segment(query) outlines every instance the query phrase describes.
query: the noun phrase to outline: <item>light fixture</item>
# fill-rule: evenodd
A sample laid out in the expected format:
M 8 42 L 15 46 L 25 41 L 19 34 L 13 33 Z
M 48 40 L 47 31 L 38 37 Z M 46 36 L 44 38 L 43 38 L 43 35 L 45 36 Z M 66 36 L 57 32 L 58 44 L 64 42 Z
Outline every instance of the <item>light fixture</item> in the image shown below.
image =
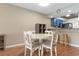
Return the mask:
M 66 17 L 69 17 L 70 15 L 71 14 L 67 14 Z
M 61 13 L 61 9 L 57 9 L 56 12 L 57 14 Z
M 71 12 L 71 10 L 68 10 L 68 12 Z
M 49 3 L 38 3 L 38 5 L 45 7 L 51 4 Z

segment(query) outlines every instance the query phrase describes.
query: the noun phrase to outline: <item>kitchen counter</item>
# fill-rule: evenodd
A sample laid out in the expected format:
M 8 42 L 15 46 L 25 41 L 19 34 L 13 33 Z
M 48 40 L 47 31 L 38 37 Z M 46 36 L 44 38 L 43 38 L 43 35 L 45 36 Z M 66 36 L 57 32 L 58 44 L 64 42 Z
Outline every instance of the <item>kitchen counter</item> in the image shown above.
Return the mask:
M 62 31 L 71 32 L 78 33 L 79 32 L 79 28 L 75 28 L 69 29 L 57 28 L 48 28 L 50 29 L 46 29 L 49 30 L 59 31 L 62 32 Z
M 54 28 L 50 28 L 47 30 L 53 30 L 59 32 L 59 33 L 62 38 L 62 34 L 68 34 L 69 38 L 69 42 L 70 40 L 69 44 L 72 45 L 79 47 L 79 28 L 67 29 Z M 62 40 L 62 39 L 61 38 L 61 40 Z

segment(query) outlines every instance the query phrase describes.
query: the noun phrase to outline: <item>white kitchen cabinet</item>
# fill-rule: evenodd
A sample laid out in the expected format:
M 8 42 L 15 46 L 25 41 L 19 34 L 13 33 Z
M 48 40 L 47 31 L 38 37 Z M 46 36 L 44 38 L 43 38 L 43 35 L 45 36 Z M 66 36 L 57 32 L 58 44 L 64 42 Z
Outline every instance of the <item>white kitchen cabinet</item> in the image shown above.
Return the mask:
M 67 19 L 67 21 L 65 22 L 72 23 L 73 24 L 73 28 L 79 28 L 79 19 L 78 18 L 75 18 L 71 19 Z

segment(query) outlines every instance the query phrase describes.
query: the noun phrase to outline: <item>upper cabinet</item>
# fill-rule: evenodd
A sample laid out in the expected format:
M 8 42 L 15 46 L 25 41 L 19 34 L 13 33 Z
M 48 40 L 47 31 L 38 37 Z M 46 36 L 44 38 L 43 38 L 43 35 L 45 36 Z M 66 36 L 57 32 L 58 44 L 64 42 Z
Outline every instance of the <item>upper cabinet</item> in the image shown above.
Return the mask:
M 67 19 L 66 23 L 67 22 L 72 23 L 74 29 L 75 28 L 79 28 L 79 18 L 74 18 L 72 19 Z

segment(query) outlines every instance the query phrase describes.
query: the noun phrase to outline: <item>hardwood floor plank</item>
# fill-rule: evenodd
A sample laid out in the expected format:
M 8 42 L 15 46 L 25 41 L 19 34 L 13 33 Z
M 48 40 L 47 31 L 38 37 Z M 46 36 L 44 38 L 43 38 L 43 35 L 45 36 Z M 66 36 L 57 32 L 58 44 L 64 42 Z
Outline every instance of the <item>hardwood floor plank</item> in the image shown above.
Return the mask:
M 66 46 L 63 44 L 58 44 L 58 48 L 57 46 L 58 50 L 57 48 L 58 52 L 58 56 L 79 56 L 79 48 L 70 46 Z M 4 50 L 0 50 L 0 56 L 24 56 L 24 47 L 14 47 L 16 48 L 12 48 Z M 44 49 L 44 56 L 50 56 L 49 50 Z M 35 51 L 33 54 L 33 56 L 38 56 L 38 51 Z M 27 50 L 27 56 L 29 56 L 29 52 L 31 51 Z M 53 53 L 54 56 L 54 51 L 52 51 Z

